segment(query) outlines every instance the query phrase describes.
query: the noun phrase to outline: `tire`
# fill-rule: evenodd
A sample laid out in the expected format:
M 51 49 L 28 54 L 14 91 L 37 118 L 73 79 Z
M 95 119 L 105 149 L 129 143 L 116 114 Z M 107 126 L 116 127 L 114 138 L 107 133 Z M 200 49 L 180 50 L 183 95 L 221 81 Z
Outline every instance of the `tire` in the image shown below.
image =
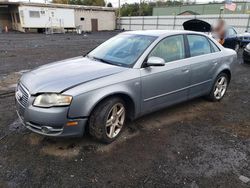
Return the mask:
M 120 98 L 116 97 L 112 98 L 109 98 L 101 102 L 94 110 L 90 117 L 89 122 L 89 133 L 96 139 L 104 143 L 110 143 L 117 139 L 121 133 L 123 129 L 125 123 L 126 115 L 126 109 L 124 101 Z
M 220 73 L 217 77 L 213 85 L 212 90 L 211 90 L 209 95 L 207 96 L 210 101 L 218 101 L 222 100 L 223 96 L 224 97 L 228 87 L 229 82 L 229 78 L 227 74 L 223 73 Z M 222 79 L 224 79 L 224 83 L 223 81 Z M 221 83 L 223 84 L 220 84 Z

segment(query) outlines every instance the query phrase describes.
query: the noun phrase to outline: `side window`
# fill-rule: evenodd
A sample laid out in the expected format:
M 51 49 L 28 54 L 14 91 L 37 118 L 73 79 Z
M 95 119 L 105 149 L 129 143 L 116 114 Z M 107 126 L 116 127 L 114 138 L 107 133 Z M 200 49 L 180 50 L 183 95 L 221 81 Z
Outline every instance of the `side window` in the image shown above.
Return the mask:
M 206 37 L 205 36 L 197 35 L 187 35 L 188 42 L 190 50 L 190 53 L 191 57 L 207 54 L 211 53 L 211 48 L 209 43 Z
M 233 28 L 229 28 L 227 31 L 227 35 L 230 37 L 232 37 L 236 36 L 236 32 Z
M 220 50 L 218 46 L 212 41 L 209 39 L 208 39 L 211 45 L 212 51 L 213 52 L 219 52 Z
M 177 60 L 185 58 L 185 52 L 183 35 L 177 35 L 175 36 L 171 36 L 166 38 L 159 42 L 149 55 L 149 57 L 155 56 L 153 57 L 159 57 L 165 60 L 165 62 L 168 62 Z

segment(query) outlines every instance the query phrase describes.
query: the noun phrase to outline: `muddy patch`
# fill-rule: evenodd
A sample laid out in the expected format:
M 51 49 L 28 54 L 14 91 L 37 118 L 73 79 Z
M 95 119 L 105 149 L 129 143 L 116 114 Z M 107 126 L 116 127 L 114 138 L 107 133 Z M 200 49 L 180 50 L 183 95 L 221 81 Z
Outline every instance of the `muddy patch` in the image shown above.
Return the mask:
M 140 131 L 135 131 L 128 128 L 129 129 L 127 129 L 121 133 L 120 137 L 114 142 L 110 144 L 105 144 L 107 145 L 100 144 L 96 145 L 97 147 L 96 151 L 99 152 L 103 153 L 112 151 L 113 150 L 123 143 L 136 136 L 138 136 L 139 132 Z M 131 126 L 130 124 L 129 126 Z
M 236 124 L 227 124 L 217 127 L 221 129 L 221 131 L 229 134 L 233 136 L 234 137 L 240 137 L 246 139 L 250 139 L 250 122 L 246 122 L 242 123 L 240 125 L 235 123 Z
M 75 157 L 79 155 L 80 151 L 80 146 L 78 146 L 74 144 L 68 144 L 66 145 L 58 143 L 56 144 L 52 144 L 42 147 L 41 152 L 41 154 L 43 154 L 58 157 L 65 158 L 67 159 Z

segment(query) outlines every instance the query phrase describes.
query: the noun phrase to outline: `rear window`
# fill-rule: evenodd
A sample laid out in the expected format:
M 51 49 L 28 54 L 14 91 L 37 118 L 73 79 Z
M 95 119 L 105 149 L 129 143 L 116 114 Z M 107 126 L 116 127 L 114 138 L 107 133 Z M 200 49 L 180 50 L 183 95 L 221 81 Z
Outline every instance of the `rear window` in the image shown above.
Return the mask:
M 207 54 L 211 53 L 211 47 L 209 43 L 207 38 L 205 36 L 197 35 L 187 35 L 188 42 L 190 50 L 190 55 L 191 57 Z

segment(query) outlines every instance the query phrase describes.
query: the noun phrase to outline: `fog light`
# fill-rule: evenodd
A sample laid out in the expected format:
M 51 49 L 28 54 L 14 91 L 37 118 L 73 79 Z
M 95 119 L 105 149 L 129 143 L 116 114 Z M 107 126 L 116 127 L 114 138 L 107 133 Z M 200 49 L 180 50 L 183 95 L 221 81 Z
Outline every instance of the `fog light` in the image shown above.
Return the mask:
M 76 121 L 71 121 L 66 124 L 68 126 L 77 126 L 78 124 L 78 122 Z

